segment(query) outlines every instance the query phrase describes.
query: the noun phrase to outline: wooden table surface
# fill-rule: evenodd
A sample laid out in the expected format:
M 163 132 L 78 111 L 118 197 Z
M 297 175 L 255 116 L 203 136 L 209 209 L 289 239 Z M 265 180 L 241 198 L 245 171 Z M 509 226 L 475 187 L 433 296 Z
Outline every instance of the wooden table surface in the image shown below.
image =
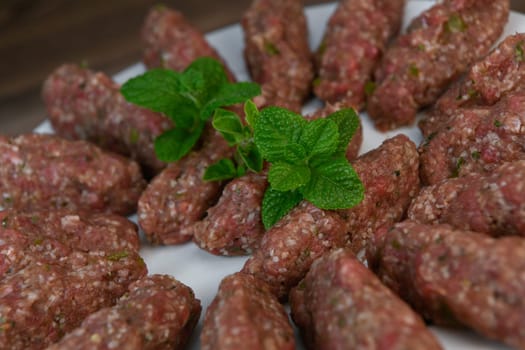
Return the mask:
M 49 73 L 64 62 L 87 62 L 91 68 L 112 74 L 141 59 L 141 49 L 138 33 L 147 10 L 159 2 L 155 0 L 1 0 L 0 4 L 0 134 L 12 135 L 30 131 L 46 118 L 44 106 L 40 99 L 40 90 L 42 82 Z M 175 0 L 164 3 L 183 12 L 190 21 L 204 32 L 238 21 L 252 0 Z M 512 8 L 525 13 L 525 0 L 511 0 Z M 305 4 L 331 2 L 327 0 L 305 0 Z

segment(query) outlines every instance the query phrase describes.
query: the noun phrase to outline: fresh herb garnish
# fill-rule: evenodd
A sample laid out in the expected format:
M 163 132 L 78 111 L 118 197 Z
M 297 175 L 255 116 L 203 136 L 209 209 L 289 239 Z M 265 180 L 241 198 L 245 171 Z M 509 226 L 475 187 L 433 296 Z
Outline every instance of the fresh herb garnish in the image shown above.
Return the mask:
M 244 109 L 246 125 L 243 124 L 239 116 L 233 112 L 221 109 L 217 109 L 214 114 L 212 124 L 216 130 L 220 132 L 230 146 L 236 147 L 236 152 L 234 156 L 235 162 L 230 159 L 222 159 L 206 169 L 203 179 L 209 181 L 224 180 L 241 176 L 249 169 L 255 172 L 260 172 L 263 168 L 263 159 L 253 139 L 253 126 L 259 113 L 256 106 L 252 101 L 247 101 Z
M 206 122 L 213 116 L 212 124 L 232 147 L 237 149 L 233 159 L 221 159 L 205 171 L 204 180 L 224 180 L 244 175 L 249 170 L 259 173 L 263 168 L 263 159 L 270 163 L 268 174 L 269 186 L 264 196 L 262 206 L 262 220 L 266 229 L 272 226 L 303 199 L 322 209 L 344 209 L 354 206 L 363 200 L 364 188 L 357 174 L 345 157 L 347 146 L 359 125 L 359 118 L 353 109 L 343 109 L 325 118 L 308 121 L 300 115 L 286 109 L 277 107 L 268 107 L 259 111 L 250 98 L 260 94 L 260 87 L 253 83 L 229 83 L 222 64 L 210 58 L 200 58 L 195 61 L 182 73 L 164 69 L 155 69 L 129 81 L 121 87 L 122 93 L 128 101 L 164 114 L 174 121 L 175 127 L 160 135 L 155 141 L 155 149 L 158 159 L 165 161 L 176 161 L 190 151 L 200 137 Z M 219 108 L 244 102 L 245 123 L 235 112 Z M 127 253 L 116 253 L 107 258 L 111 260 L 125 257 Z
M 179 160 L 191 150 L 201 136 L 206 121 L 211 118 L 216 108 L 242 103 L 251 98 L 260 94 L 260 87 L 256 84 L 247 82 L 237 83 L 230 83 L 221 63 L 212 58 L 204 57 L 196 60 L 181 73 L 166 69 L 153 69 L 137 77 L 131 79 L 122 86 L 121 91 L 126 100 L 135 104 L 166 115 L 174 122 L 175 127 L 163 133 L 155 139 L 155 152 L 159 159 L 167 162 Z
M 208 168 L 204 176 L 204 180 L 221 180 L 241 176 L 246 168 L 258 172 L 262 169 L 263 158 L 271 164 L 268 173 L 269 187 L 264 197 L 262 207 L 262 217 L 265 228 L 272 226 L 304 198 L 321 209 L 337 209 L 348 208 L 360 202 L 363 196 L 363 187 L 357 175 L 345 157 L 346 148 L 359 125 L 359 118 L 353 109 L 343 109 L 325 118 L 308 121 L 298 114 L 280 107 L 268 107 L 259 111 L 250 100 L 245 106 L 247 126 L 243 126 L 239 117 L 232 112 L 217 110 L 212 123 L 231 145 L 237 146 L 237 155 L 234 161 L 230 159 L 223 159 Z
M 345 154 L 348 143 L 359 125 L 359 118 L 353 109 L 343 109 L 323 119 L 308 121 L 298 114 L 279 107 L 269 107 L 261 110 L 254 128 L 254 140 L 264 159 L 271 163 L 268 175 L 269 188 L 265 194 L 262 207 L 262 215 L 265 228 L 271 227 L 292 208 L 304 198 L 321 209 L 337 209 L 350 208 L 363 200 L 364 189 L 359 177 L 346 158 Z
M 503 125 L 502 122 L 497 119 L 494 119 L 493 125 L 498 128 L 502 126 Z

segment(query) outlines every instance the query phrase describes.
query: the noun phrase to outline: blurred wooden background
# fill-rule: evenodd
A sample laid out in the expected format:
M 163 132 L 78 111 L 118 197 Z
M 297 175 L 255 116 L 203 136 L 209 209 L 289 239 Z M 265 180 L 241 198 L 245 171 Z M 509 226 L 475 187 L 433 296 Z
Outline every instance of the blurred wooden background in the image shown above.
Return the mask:
M 148 9 L 160 1 L 157 0 L 0 0 L 0 134 L 13 134 L 30 131 L 45 118 L 45 111 L 39 95 L 42 82 L 51 71 L 64 62 L 87 62 L 90 67 L 112 74 L 141 59 L 139 36 L 139 30 Z M 204 32 L 238 21 L 252 0 L 171 0 L 164 3 L 181 11 L 198 27 Z M 525 0 L 511 0 L 513 9 L 525 12 Z M 329 2 L 328 0 L 306 0 L 306 4 Z

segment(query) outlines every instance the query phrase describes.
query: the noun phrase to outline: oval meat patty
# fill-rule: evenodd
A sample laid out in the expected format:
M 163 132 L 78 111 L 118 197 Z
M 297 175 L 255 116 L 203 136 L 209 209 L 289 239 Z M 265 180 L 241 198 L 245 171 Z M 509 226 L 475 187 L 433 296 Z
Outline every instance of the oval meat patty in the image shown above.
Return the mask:
M 465 325 L 490 338 L 497 339 L 517 348 L 525 348 L 525 334 L 522 326 L 525 322 L 525 273 L 525 240 L 520 237 L 507 237 L 495 239 L 485 235 L 468 231 L 456 230 L 447 225 L 426 225 L 407 221 L 378 231 L 368 248 L 367 255 L 369 265 L 386 285 L 404 299 L 426 319 L 440 325 Z
M 201 350 L 233 350 L 240 349 L 263 350 L 271 349 L 290 350 L 295 349 L 295 341 L 293 329 L 284 308 L 263 281 L 245 273 L 236 273 L 224 278 L 221 283 L 216 296 L 208 308 L 205 318 L 201 335 Z
M 315 261 L 304 279 L 289 293 L 293 319 L 300 328 L 309 349 L 343 350 L 348 349 L 392 350 L 413 349 L 442 349 L 433 335 L 426 327 L 422 319 L 391 291 L 369 270 L 360 262 L 350 250 L 338 249 Z
M 201 308 L 200 301 L 196 299 L 192 290 L 169 275 L 150 275 L 131 283 L 128 292 L 117 301 L 116 305 L 102 309 L 92 314 L 85 319 L 80 326 L 67 335 L 59 342 L 51 346 L 47 350 L 72 349 L 116 349 L 139 350 L 174 349 L 184 349 L 200 316 Z
M 399 36 L 387 50 L 375 74 L 377 86 L 368 100 L 367 109 L 377 128 L 384 131 L 413 123 L 418 110 L 433 103 L 452 81 L 461 75 L 469 66 L 486 54 L 501 34 L 509 16 L 509 0 L 446 0 L 439 2 L 412 20 L 405 34 Z
M 46 106 L 49 119 L 55 132 L 62 137 L 73 140 L 88 140 L 107 150 L 131 157 L 141 164 L 146 176 L 151 177 L 165 167 L 165 163 L 158 160 L 154 151 L 154 139 L 162 133 L 172 127 L 172 121 L 163 115 L 137 106 L 127 102 L 121 94 L 119 85 L 103 73 L 89 70 L 73 64 L 64 64 L 51 73 L 44 83 L 42 92 L 42 96 Z
M 340 2 L 328 21 L 324 36 L 315 56 L 317 77 L 314 81 L 314 93 L 322 100 L 329 104 L 341 104 L 346 107 L 353 107 L 359 110 L 364 107 L 366 95 L 365 91 L 366 84 L 371 81 L 373 72 L 385 49 L 388 42 L 399 30 L 406 0 L 345 0 Z
M 83 141 L 69 141 L 53 135 L 35 134 L 27 134 L 11 138 L 0 135 L 0 206 L 20 210 L 53 209 L 85 210 L 97 212 L 115 213 L 123 215 L 130 215 L 136 210 L 138 199 L 146 185 L 137 163 L 116 154 L 105 152 L 93 144 Z
M 258 106 L 276 105 L 300 112 L 303 103 L 310 93 L 313 76 L 313 65 L 311 61 L 311 55 L 308 44 L 308 35 L 302 0 L 254 0 L 244 15 L 241 23 L 244 31 L 245 43 L 245 59 L 253 80 L 262 86 L 262 96 L 254 99 Z

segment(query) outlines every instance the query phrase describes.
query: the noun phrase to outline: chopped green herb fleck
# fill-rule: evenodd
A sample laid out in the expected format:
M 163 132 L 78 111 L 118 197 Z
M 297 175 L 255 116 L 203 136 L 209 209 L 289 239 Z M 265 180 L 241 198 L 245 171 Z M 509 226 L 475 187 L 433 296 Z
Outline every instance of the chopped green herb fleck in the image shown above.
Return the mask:
M 473 89 L 472 87 L 468 89 L 467 94 L 469 98 L 473 98 L 477 96 L 478 95 L 478 91 L 474 88 Z
M 496 119 L 494 121 L 494 126 L 498 128 L 502 126 L 503 125 L 502 122 Z
M 111 261 L 118 261 L 124 258 L 127 258 L 129 254 L 128 253 L 127 251 L 123 251 L 121 252 L 117 252 L 109 255 L 107 259 Z
M 300 290 L 305 290 L 306 286 L 306 282 L 303 280 L 305 279 L 301 280 L 297 287 Z
M 423 146 L 427 146 L 430 142 L 437 134 L 437 132 L 433 132 L 427 136 L 423 145 Z
M 418 77 L 420 73 L 420 72 L 417 66 L 413 63 L 409 65 L 409 74 L 413 77 Z
M 321 84 L 321 80 L 320 77 L 317 77 L 317 78 L 313 80 L 312 85 L 315 87 L 319 86 Z
M 418 50 L 422 51 L 426 51 L 426 46 L 424 44 L 420 43 L 419 45 L 418 43 L 418 47 L 417 45 Z
M 394 239 L 391 243 L 392 248 L 394 248 L 396 250 L 400 250 L 402 247 L 400 243 L 397 239 Z
M 130 130 L 129 139 L 130 144 L 136 144 L 138 141 L 140 136 L 139 131 L 133 128 Z
M 467 29 L 467 25 L 466 24 L 463 20 L 460 15 L 456 13 L 451 15 L 446 23 L 446 30 L 451 33 L 454 33 L 463 32 Z
M 268 42 L 265 42 L 264 48 L 266 52 L 267 53 L 272 56 L 277 55 L 281 54 L 280 53 L 279 49 L 272 43 L 267 41 Z
M 394 173 L 396 177 L 399 177 L 401 174 L 400 170 L 395 170 Z
M 142 267 L 146 266 L 146 264 L 144 260 L 141 256 L 137 256 L 136 261 L 139 265 L 144 266 Z
M 462 166 L 465 164 L 465 160 L 463 157 L 459 157 L 456 162 L 456 165 L 454 170 L 452 174 L 452 177 L 458 177 Z
M 327 46 L 326 40 L 324 38 L 317 49 L 317 53 L 320 57 L 321 56 L 325 53 Z
M 515 59 L 517 62 L 521 62 L 525 61 L 525 54 L 523 44 L 524 46 L 524 42 L 523 41 L 519 43 L 518 43 L 515 48 Z
M 43 238 L 36 238 L 33 243 L 34 243 L 34 245 L 38 246 L 42 244 L 43 242 Z
M 39 222 L 39 217 L 37 215 L 33 215 L 31 218 L 31 223 L 35 224 Z
M 367 81 L 364 88 L 365 93 L 367 96 L 371 96 L 374 92 L 376 88 L 376 83 L 372 81 Z
M 481 156 L 479 151 L 474 151 L 471 153 L 471 157 L 476 160 L 480 159 L 480 155 Z
M 5 331 L 15 327 L 16 323 L 14 321 L 5 319 L 4 317 L 0 317 L 0 331 Z

